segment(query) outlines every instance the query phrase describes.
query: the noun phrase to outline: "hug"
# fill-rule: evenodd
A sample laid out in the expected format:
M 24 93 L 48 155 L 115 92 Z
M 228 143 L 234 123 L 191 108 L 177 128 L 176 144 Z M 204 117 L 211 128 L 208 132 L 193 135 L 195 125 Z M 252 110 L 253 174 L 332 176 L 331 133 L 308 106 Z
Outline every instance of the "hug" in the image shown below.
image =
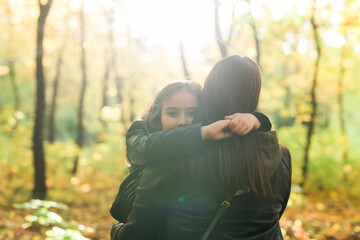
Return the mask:
M 193 81 L 178 81 L 169 84 L 159 92 L 141 120 L 134 121 L 126 135 L 127 157 L 131 166 L 129 175 L 120 185 L 118 194 L 110 210 L 112 216 L 118 221 L 111 230 L 111 239 L 125 240 L 138 239 L 283 239 L 279 221 L 287 205 L 290 193 L 292 168 L 289 150 L 280 144 L 275 131 L 271 131 L 271 122 L 264 114 L 257 112 L 260 94 L 262 77 L 258 65 L 247 57 L 235 55 L 223 59 L 214 65 L 206 79 L 203 88 Z

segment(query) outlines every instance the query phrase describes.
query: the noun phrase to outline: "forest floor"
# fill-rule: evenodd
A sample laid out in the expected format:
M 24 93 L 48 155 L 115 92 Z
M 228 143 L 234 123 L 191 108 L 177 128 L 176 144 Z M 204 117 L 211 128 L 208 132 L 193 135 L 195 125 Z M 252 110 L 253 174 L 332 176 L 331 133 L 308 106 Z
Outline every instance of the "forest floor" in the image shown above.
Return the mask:
M 283 216 L 280 221 L 281 228 L 286 239 L 342 239 L 351 240 L 360 239 L 360 205 L 359 198 L 356 199 L 337 194 L 336 192 L 329 193 L 325 191 L 304 195 L 297 194 L 293 192 L 291 199 L 297 198 L 301 198 L 301 203 L 291 204 L 287 208 Z
M 360 203 L 359 198 L 351 198 L 337 192 L 320 191 L 315 193 L 303 194 L 293 192 L 287 208 L 280 222 L 285 239 L 345 239 L 349 240 L 360 239 Z M 119 181 L 91 168 L 76 177 L 68 178 L 48 178 L 47 183 L 49 187 L 48 200 L 64 203 L 70 208 L 66 211 L 62 210 L 55 211 L 73 226 L 79 226 L 84 236 L 92 240 L 108 239 L 113 220 L 109 213 L 109 209 L 117 191 L 118 186 L 123 174 L 118 177 Z M 24 229 L 25 217 L 35 211 L 15 209 L 13 203 L 26 202 L 30 194 L 31 184 L 23 186 L 8 188 L 9 182 L 5 182 L 0 189 L 1 198 L 0 203 L 0 240 L 36 240 L 45 239 L 46 233 L 51 227 L 37 225 Z

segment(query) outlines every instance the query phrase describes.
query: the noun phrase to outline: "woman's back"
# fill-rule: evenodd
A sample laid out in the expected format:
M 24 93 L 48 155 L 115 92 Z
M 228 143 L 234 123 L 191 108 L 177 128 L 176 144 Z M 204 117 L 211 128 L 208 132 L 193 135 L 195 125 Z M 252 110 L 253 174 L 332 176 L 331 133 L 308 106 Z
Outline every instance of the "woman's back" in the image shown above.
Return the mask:
M 281 231 L 279 225 L 279 220 L 286 206 L 289 197 L 291 184 L 291 160 L 289 152 L 285 147 L 280 148 L 275 137 L 270 136 L 276 143 L 266 146 L 266 165 L 268 169 L 272 174 L 270 180 L 274 196 L 273 198 L 256 195 L 250 192 L 238 194 L 231 199 L 231 205 L 216 226 L 210 236 L 210 239 L 282 239 Z M 169 173 L 169 179 L 165 180 L 167 187 L 162 189 L 164 194 L 163 197 L 168 199 L 156 207 L 161 214 L 162 226 L 160 230 L 160 239 L 200 239 L 219 208 L 225 197 L 205 185 L 207 184 L 195 183 L 182 172 L 181 167 L 177 167 L 173 173 Z

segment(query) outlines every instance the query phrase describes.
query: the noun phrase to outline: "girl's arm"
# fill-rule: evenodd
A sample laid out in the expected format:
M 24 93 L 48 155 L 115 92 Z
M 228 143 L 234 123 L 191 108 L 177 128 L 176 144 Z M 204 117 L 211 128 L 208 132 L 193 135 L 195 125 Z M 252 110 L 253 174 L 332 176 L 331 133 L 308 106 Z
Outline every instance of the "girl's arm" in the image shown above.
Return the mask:
M 250 114 L 235 114 L 230 117 L 234 120 L 221 121 L 205 126 L 201 126 L 200 123 L 171 130 L 160 131 L 149 134 L 146 133 L 144 120 L 138 120 L 133 123 L 129 129 L 126 136 L 126 142 L 127 152 L 131 165 L 145 166 L 150 158 L 153 161 L 159 161 L 171 158 L 183 158 L 194 154 L 200 151 L 204 145 L 204 139 L 220 139 L 231 136 L 230 132 L 226 132 L 222 131 L 227 127 L 230 127 L 231 132 L 235 134 L 244 135 L 253 129 L 257 129 L 260 131 L 269 131 L 271 128 L 271 123 L 267 116 L 261 113 L 254 113 Z M 250 116 L 254 119 L 250 120 L 245 120 L 241 121 L 242 127 L 247 126 L 247 130 L 239 129 L 239 125 L 238 120 L 244 119 L 241 116 Z M 232 127 L 231 122 L 236 122 Z
M 258 119 L 260 123 L 260 127 L 257 129 L 256 130 L 263 132 L 267 132 L 271 130 L 272 126 L 270 119 L 265 115 L 262 113 L 258 112 L 257 112 L 250 113 L 253 115 Z
M 201 149 L 204 143 L 203 143 L 201 135 L 201 124 L 197 124 L 170 130 L 160 131 L 149 134 L 146 133 L 144 121 L 142 120 L 137 120 L 132 125 L 128 131 L 126 137 L 126 142 L 127 152 L 131 165 L 138 165 L 142 166 L 147 164 L 149 159 L 152 161 L 159 161 L 163 159 L 167 159 L 177 157 L 184 157 L 192 155 Z

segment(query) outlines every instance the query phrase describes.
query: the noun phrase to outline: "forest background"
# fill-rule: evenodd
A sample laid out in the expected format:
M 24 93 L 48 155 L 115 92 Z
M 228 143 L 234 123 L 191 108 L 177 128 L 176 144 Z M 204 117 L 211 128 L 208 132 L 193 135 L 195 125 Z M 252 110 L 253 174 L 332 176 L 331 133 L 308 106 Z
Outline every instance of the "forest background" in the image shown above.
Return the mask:
M 0 239 L 108 239 L 113 220 L 109 214 L 109 209 L 121 182 L 129 171 L 124 162 L 124 134 L 133 120 L 140 117 L 156 92 L 169 82 L 185 78 L 202 84 L 211 67 L 223 57 L 234 54 L 246 55 L 258 63 L 263 71 L 263 83 L 259 110 L 269 116 L 281 142 L 291 150 L 293 164 L 293 176 L 292 191 L 287 210 L 280 221 L 285 239 L 360 239 L 360 185 L 357 177 L 360 173 L 360 140 L 359 136 L 360 68 L 360 2 L 355 0 L 304 0 L 300 1 L 262 0 L 181 0 L 86 0 L 0 0 L 0 177 L 2 181 L 0 189 Z

